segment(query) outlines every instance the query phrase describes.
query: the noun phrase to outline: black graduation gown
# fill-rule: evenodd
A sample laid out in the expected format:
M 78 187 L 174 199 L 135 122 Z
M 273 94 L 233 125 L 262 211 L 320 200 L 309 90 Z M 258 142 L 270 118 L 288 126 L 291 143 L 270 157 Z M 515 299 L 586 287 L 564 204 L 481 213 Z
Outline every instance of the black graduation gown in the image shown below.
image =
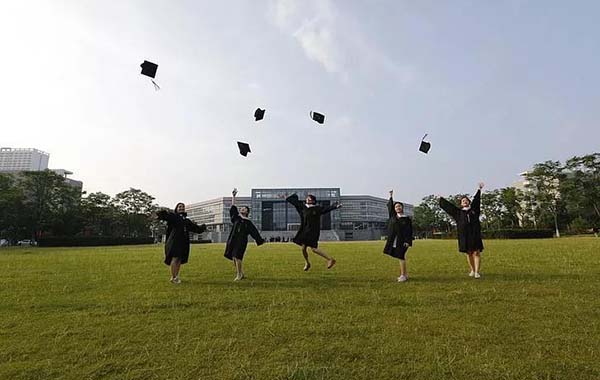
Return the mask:
M 480 203 L 481 191 L 478 190 L 471 203 L 471 208 L 467 211 L 461 209 L 445 199 L 440 197 L 440 207 L 452 217 L 456 221 L 458 234 L 459 251 L 464 253 L 484 250 L 481 234 L 481 228 L 479 219 L 480 213 Z
M 230 209 L 230 217 L 233 225 L 227 240 L 224 256 L 231 261 L 234 258 L 242 260 L 248 244 L 248 235 L 252 236 L 258 246 L 262 245 L 265 241 L 260 235 L 254 224 L 250 220 L 241 217 L 236 206 L 232 205 Z
M 391 196 L 387 204 L 389 216 L 387 230 L 387 238 L 383 253 L 384 253 L 393 257 L 400 258 L 399 251 L 405 251 L 401 253 L 405 253 L 408 248 L 404 247 L 404 243 L 408 243 L 409 246 L 412 246 L 413 238 L 413 233 L 412 222 L 410 218 L 406 216 L 398 218 L 394 208 L 394 202 Z M 396 250 L 393 246 L 396 239 Z
M 173 257 L 179 258 L 181 263 L 184 264 L 188 262 L 190 247 L 189 231 L 201 234 L 206 231 L 206 225 L 204 224 L 199 226 L 189 219 L 187 219 L 186 214 L 179 214 L 165 210 L 157 211 L 158 218 L 161 220 L 167 221 L 167 238 L 165 246 L 165 257 L 164 262 L 166 265 L 170 265 Z
M 299 230 L 293 240 L 293 242 L 299 245 L 305 245 L 309 247 L 316 248 L 318 247 L 318 241 L 320 236 L 321 216 L 337 208 L 337 205 L 333 205 L 325 207 L 318 205 L 311 207 L 307 207 L 304 203 L 300 201 L 297 195 L 294 194 L 285 199 L 286 201 L 294 206 L 300 215 L 301 219 L 301 225 Z

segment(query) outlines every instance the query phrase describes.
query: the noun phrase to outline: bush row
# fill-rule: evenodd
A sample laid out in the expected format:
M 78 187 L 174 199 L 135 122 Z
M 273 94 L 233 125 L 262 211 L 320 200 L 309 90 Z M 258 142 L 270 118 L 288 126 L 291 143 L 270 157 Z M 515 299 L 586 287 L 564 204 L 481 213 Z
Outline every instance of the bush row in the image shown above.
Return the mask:
M 526 239 L 547 238 L 551 238 L 555 235 L 553 230 L 539 229 L 501 229 L 497 230 L 490 230 L 482 231 L 482 239 Z M 433 235 L 433 238 L 438 239 L 453 239 L 457 238 L 457 233 L 455 229 L 454 231 L 441 233 Z
M 491 230 L 483 231 L 482 234 L 483 238 L 488 239 L 526 239 L 547 238 L 551 238 L 555 235 L 553 230 L 539 229 L 501 229 L 499 230 Z
M 43 247 L 66 247 L 89 246 L 102 246 L 125 245 L 133 245 L 150 244 L 154 243 L 154 239 L 150 237 L 133 238 L 119 237 L 112 237 L 96 236 L 84 237 L 76 236 L 74 237 L 45 237 L 38 240 L 38 246 Z

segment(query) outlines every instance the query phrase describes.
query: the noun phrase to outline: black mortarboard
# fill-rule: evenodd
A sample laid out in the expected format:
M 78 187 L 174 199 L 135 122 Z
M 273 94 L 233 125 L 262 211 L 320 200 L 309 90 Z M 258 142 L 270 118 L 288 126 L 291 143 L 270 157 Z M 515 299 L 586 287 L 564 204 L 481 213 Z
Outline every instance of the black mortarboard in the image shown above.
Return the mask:
M 240 154 L 245 157 L 247 156 L 247 154 L 251 152 L 250 147 L 250 145 L 246 143 L 237 141 L 237 143 L 239 150 Z
M 317 112 L 313 112 L 311 111 L 310 115 L 313 120 L 320 124 L 323 124 L 325 119 L 325 115 L 322 114 Z
M 140 66 L 141 66 L 142 70 L 141 74 L 152 78 L 156 78 L 155 77 L 157 71 L 158 65 L 151 62 L 145 60 Z
M 158 66 L 157 64 L 144 60 L 144 61 L 140 66 L 142 69 L 141 74 L 147 76 L 151 78 L 155 78 Z M 160 89 L 160 88 L 152 79 L 152 83 L 154 84 L 156 90 Z
M 257 108 L 255 111 L 254 116 L 256 121 L 262 120 L 264 118 L 265 110 L 263 109 Z
M 424 141 L 424 140 L 427 136 L 427 134 L 425 134 L 420 144 L 419 150 L 424 153 L 427 154 L 430 149 L 431 145 L 429 142 Z

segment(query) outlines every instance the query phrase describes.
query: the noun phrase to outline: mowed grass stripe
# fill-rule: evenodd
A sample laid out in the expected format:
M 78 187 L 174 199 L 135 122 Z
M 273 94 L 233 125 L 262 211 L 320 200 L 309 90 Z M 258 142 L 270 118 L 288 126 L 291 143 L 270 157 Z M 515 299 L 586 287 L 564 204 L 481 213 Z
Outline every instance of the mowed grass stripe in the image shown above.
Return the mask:
M 292 244 L 275 243 L 260 247 L 250 246 L 244 264 L 249 280 L 233 283 L 233 265 L 222 257 L 224 245 L 193 245 L 189 264 L 182 267 L 182 285 L 169 284 L 168 268 L 162 263 L 163 246 L 80 248 L 8 249 L 0 250 L 0 379 L 428 379 L 436 378 L 535 379 L 600 379 L 600 297 L 600 238 L 565 238 L 549 240 L 486 240 L 481 281 L 467 277 L 466 259 L 457 253 L 456 241 L 417 241 L 408 253 L 409 283 L 397 284 L 398 262 L 381 253 L 383 242 L 322 243 L 323 247 L 339 261 L 334 270 L 327 270 L 323 259 L 311 255 L 313 269 L 305 274 L 300 249 Z

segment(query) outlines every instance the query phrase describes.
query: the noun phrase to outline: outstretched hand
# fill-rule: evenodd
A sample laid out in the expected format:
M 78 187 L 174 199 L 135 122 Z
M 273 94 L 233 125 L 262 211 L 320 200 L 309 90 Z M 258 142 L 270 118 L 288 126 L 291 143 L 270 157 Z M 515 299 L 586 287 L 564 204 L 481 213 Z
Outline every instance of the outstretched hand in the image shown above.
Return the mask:
M 393 190 L 390 190 L 389 193 L 390 197 L 394 196 L 393 195 Z
M 236 196 L 238 192 L 237 188 L 234 188 L 232 192 L 232 196 L 235 197 L 236 197 Z
M 336 206 L 337 209 L 341 208 L 342 206 L 341 202 L 340 204 L 339 202 Z
M 484 185 L 483 181 L 482 183 L 481 181 L 478 186 L 480 190 L 483 189 Z

